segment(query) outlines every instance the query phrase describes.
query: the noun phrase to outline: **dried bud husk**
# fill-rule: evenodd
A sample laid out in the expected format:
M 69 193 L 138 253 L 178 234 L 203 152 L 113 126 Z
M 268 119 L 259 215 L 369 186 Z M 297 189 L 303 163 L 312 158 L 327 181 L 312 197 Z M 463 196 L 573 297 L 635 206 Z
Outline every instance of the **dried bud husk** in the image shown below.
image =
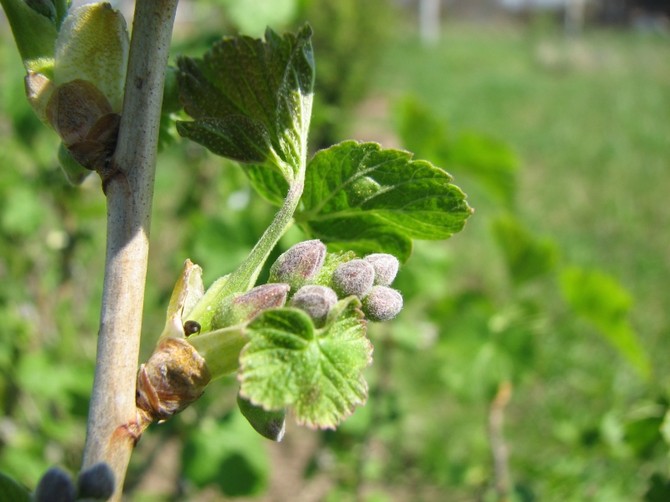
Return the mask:
M 76 498 L 76 488 L 69 475 L 61 469 L 56 467 L 52 467 L 41 478 L 36 488 L 33 498 L 35 502 L 74 502 Z
M 237 399 L 238 406 L 242 414 L 257 432 L 269 440 L 280 442 L 285 434 L 285 420 L 286 410 L 269 411 L 265 410 L 261 407 L 255 405 L 245 398 L 238 394 Z
M 77 484 L 78 488 L 78 499 L 99 500 L 106 501 L 113 495 L 115 487 L 115 476 L 109 465 L 103 462 L 99 462 L 80 473 Z
M 136 400 L 138 408 L 144 412 L 147 422 L 165 420 L 184 409 L 201 396 L 210 380 L 211 376 L 204 359 L 184 338 L 166 338 L 160 339 L 154 352 L 145 365 L 141 365 L 138 375 Z
M 61 138 L 65 146 L 76 161 L 85 168 L 96 170 L 103 167 L 106 160 L 111 157 L 115 149 L 120 121 L 120 116 L 112 111 L 112 107 L 106 97 L 92 83 L 82 80 L 75 80 L 57 87 L 52 93 L 46 108 L 46 117 L 49 124 L 54 128 Z
M 392 283 L 396 276 L 399 268 L 399 262 L 397 258 L 391 254 L 381 253 L 376 253 L 365 256 L 365 260 L 371 264 L 375 271 L 375 277 L 374 284 L 377 285 L 388 286 Z
M 401 310 L 403 306 L 403 300 L 402 296 L 397 290 L 384 286 L 374 286 L 370 291 L 368 295 L 363 299 L 362 306 L 363 311 L 369 320 L 378 322 L 387 321 L 394 318 Z
M 323 326 L 330 310 L 336 304 L 338 299 L 336 293 L 330 287 L 315 285 L 306 285 L 299 289 L 291 299 L 291 306 L 301 309 L 308 313 L 314 322 L 315 326 L 319 327 Z
M 288 284 L 274 283 L 258 286 L 241 295 L 235 297 L 226 303 L 214 317 L 212 321 L 212 330 L 250 321 L 260 313 L 266 309 L 284 306 L 290 289 Z
M 306 282 L 317 275 L 323 265 L 326 254 L 326 247 L 320 240 L 310 240 L 296 244 L 280 255 L 271 268 L 269 282 L 279 282 L 289 284 L 293 291 L 297 290 Z
M 31 71 L 28 72 L 24 80 L 25 88 L 25 92 L 28 100 L 38 117 L 43 122 L 47 122 L 47 106 L 55 87 L 50 79 L 42 73 Z
M 332 281 L 335 291 L 342 297 L 353 295 L 362 298 L 369 292 L 373 285 L 375 276 L 375 271 L 373 265 L 366 261 L 361 259 L 354 259 L 339 266 L 333 273 Z

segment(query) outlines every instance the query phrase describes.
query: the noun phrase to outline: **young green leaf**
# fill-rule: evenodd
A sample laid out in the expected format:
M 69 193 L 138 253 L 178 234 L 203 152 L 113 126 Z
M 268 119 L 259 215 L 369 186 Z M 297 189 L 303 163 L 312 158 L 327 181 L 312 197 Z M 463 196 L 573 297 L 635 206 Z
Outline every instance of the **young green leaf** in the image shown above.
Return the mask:
M 31 499 L 29 491 L 12 478 L 0 471 L 0 492 L 9 500 L 17 502 L 30 502 Z
M 277 309 L 266 311 L 249 325 L 250 341 L 240 354 L 240 370 L 238 375 L 241 385 L 240 394 L 255 404 L 269 410 L 279 410 L 291 406 L 298 422 L 314 428 L 333 428 L 351 413 L 356 406 L 364 403 L 367 396 L 367 386 L 361 371 L 371 363 L 372 346 L 366 336 L 366 325 L 358 308 L 360 304 L 354 297 L 339 302 L 324 329 L 317 330 L 308 314 L 295 308 Z
M 452 178 L 448 173 L 426 161 L 412 160 L 410 152 L 382 149 L 378 144 L 347 141 L 317 153 L 308 165 L 301 209 L 296 215 L 296 220 L 311 235 L 328 243 L 331 249 L 351 249 L 361 254 L 384 252 L 392 254 L 405 262 L 411 250 L 411 239 L 444 239 L 461 230 L 472 211 L 465 200 L 465 194 L 456 186 L 451 184 Z
M 626 289 L 614 278 L 600 271 L 571 267 L 562 271 L 560 278 L 563 296 L 575 313 L 590 322 L 633 366 L 643 378 L 650 378 L 652 369 L 651 363 L 638 335 L 631 324 L 629 318 L 629 313 L 632 303 L 632 298 Z
M 311 113 L 314 72 L 314 66 L 311 42 L 311 28 L 305 26 L 295 34 L 280 36 L 268 28 L 264 41 L 247 37 L 223 38 L 202 59 L 182 58 L 178 61 L 180 93 L 186 113 L 196 120 L 176 123 L 180 134 L 204 145 L 213 152 L 242 162 L 267 164 L 288 181 L 293 180 L 306 161 L 306 143 Z M 254 179 L 260 192 L 265 195 L 263 177 L 255 175 Z

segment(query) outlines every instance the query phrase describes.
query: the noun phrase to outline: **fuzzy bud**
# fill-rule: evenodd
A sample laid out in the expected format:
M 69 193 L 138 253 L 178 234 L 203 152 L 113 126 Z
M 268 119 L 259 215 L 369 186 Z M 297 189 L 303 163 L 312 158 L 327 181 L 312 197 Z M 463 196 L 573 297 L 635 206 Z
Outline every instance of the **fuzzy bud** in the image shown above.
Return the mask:
M 401 310 L 403 306 L 403 299 L 401 295 L 397 290 L 384 286 L 374 286 L 369 293 L 364 299 L 362 305 L 366 317 L 372 321 L 387 321 L 393 319 Z
M 389 286 L 395 278 L 399 268 L 399 262 L 397 258 L 391 254 L 381 253 L 376 253 L 365 256 L 365 261 L 369 262 L 373 267 L 375 271 L 375 285 Z
M 332 281 L 335 291 L 342 297 L 353 295 L 362 298 L 369 292 L 373 285 L 375 274 L 374 267 L 367 261 L 360 259 L 354 259 L 339 266 L 333 273 Z
M 294 245 L 280 256 L 271 267 L 269 282 L 277 282 L 288 283 L 292 290 L 297 290 L 307 281 L 317 275 L 323 265 L 326 253 L 326 247 L 320 240 L 309 240 Z
M 291 301 L 291 305 L 308 313 L 313 320 L 316 326 L 319 327 L 323 325 L 331 308 L 336 304 L 338 299 L 336 293 L 330 287 L 315 285 L 305 285 L 296 292 Z
M 64 471 L 56 467 L 52 467 L 43 475 L 38 484 L 35 491 L 34 498 L 34 502 L 74 502 L 76 497 L 76 489 L 68 474 Z
M 109 465 L 103 462 L 100 462 L 81 472 L 78 481 L 78 499 L 107 500 L 113 495 L 115 487 L 115 479 L 114 474 Z
M 289 284 L 276 283 L 272 283 L 255 287 L 246 293 L 236 297 L 231 301 L 225 305 L 212 321 L 212 328 L 220 328 L 250 321 L 264 310 L 271 308 L 281 307 L 285 305 L 287 299 L 289 288 Z

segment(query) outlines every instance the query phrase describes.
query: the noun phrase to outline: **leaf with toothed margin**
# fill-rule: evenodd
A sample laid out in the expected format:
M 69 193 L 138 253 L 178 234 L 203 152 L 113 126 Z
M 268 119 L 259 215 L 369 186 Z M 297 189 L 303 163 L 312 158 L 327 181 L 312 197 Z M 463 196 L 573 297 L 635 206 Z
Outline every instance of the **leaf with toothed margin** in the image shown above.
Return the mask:
M 461 230 L 472 211 L 459 187 L 451 183 L 452 178 L 448 173 L 426 161 L 412 159 L 412 154 L 405 151 L 381 148 L 378 144 L 347 141 L 316 153 L 307 166 L 305 186 L 300 209 L 296 214 L 296 220 L 310 236 L 326 242 L 331 250 L 353 250 L 360 254 L 383 252 L 394 255 L 404 262 L 409 257 L 412 239 L 438 240 L 447 238 Z
M 215 153 L 245 163 L 265 165 L 272 180 L 279 174 L 289 182 L 306 163 L 307 135 L 311 116 L 314 70 L 310 26 L 305 26 L 296 33 L 280 36 L 268 28 L 264 41 L 244 36 L 225 38 L 217 43 L 201 58 L 181 58 L 178 63 L 180 95 L 185 111 L 194 121 L 179 121 L 176 126 L 180 134 L 202 144 Z M 267 197 L 275 193 L 274 188 L 265 189 L 264 177 L 256 174 L 249 177 L 261 194 Z
M 250 341 L 241 352 L 238 378 L 241 384 L 240 394 L 254 404 L 268 410 L 280 410 L 287 407 L 291 407 L 298 423 L 314 428 L 332 429 L 353 412 L 354 408 L 365 403 L 367 396 L 367 385 L 361 372 L 371 363 L 372 346 L 366 335 L 366 324 L 359 309 L 360 303 L 356 298 L 350 297 L 339 302 L 332 310 L 324 328 L 316 329 L 310 317 L 301 310 L 290 308 L 272 309 L 263 313 L 249 325 Z

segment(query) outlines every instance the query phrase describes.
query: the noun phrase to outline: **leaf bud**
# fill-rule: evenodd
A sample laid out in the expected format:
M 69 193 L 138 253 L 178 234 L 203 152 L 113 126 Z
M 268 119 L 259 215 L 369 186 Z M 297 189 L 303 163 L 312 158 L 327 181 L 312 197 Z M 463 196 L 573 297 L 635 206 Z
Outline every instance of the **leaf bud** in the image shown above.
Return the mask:
M 391 320 L 400 312 L 403 306 L 403 299 L 401 295 L 398 291 L 386 286 L 377 285 L 372 288 L 367 296 L 363 299 L 362 306 L 363 311 L 368 319 L 379 322 Z
M 374 267 L 368 262 L 362 259 L 354 259 L 339 266 L 333 273 L 332 281 L 335 291 L 342 297 L 353 295 L 362 298 L 369 292 L 373 285 L 375 274 Z
M 224 305 L 220 312 L 216 315 L 212 321 L 212 328 L 216 329 L 241 323 L 250 321 L 264 310 L 271 308 L 281 307 L 285 305 L 287 299 L 289 288 L 289 284 L 277 283 L 272 283 L 258 286 L 243 294 L 235 297 Z
M 34 502 L 71 502 L 75 501 L 76 495 L 76 489 L 69 475 L 64 471 L 57 467 L 52 467 L 43 475 L 38 484 L 35 491 L 34 498 Z
M 242 414 L 257 432 L 266 438 L 275 441 L 280 442 L 283 438 L 285 431 L 285 422 L 286 410 L 268 411 L 259 406 L 255 405 L 249 400 L 238 394 L 237 399 L 238 406 Z
M 113 495 L 115 487 L 115 479 L 114 474 L 109 465 L 103 462 L 100 462 L 81 472 L 78 479 L 78 499 L 107 500 Z
M 291 305 L 308 313 L 313 320 L 316 326 L 319 327 L 323 325 L 331 308 L 336 304 L 338 299 L 336 293 L 330 287 L 315 285 L 305 285 L 297 291 L 291 300 Z
M 365 257 L 365 260 L 373 265 L 375 272 L 375 285 L 389 286 L 395 278 L 399 267 L 399 262 L 397 258 L 391 254 L 381 253 L 374 253 Z
M 288 283 L 292 290 L 297 290 L 306 282 L 317 275 L 323 265 L 326 254 L 326 246 L 319 240 L 311 240 L 301 242 L 293 246 L 281 255 L 277 259 L 270 269 L 270 282 L 277 282 Z

